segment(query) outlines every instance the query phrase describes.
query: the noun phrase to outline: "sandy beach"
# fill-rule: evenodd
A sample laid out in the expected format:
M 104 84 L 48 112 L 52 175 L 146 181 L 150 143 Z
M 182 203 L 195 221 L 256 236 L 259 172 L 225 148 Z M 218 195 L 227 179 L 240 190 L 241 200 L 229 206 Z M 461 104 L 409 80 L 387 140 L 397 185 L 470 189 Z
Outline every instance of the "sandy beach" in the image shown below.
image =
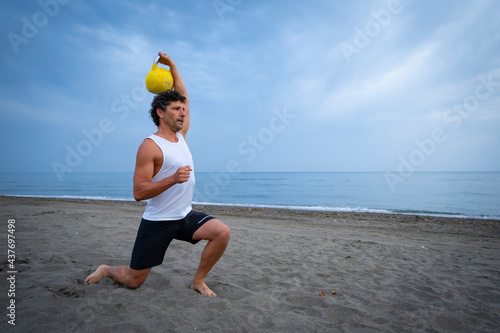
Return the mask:
M 1 243 L 3 256 L 0 261 L 2 313 L 1 332 L 284 332 L 498 332 L 500 327 L 500 221 L 401 215 L 282 210 L 216 206 L 194 206 L 224 221 L 231 228 L 231 240 L 225 254 L 205 280 L 218 295 L 217 299 L 204 297 L 188 288 L 205 243 L 191 244 L 173 241 L 162 265 L 154 268 L 145 284 L 137 289 L 128 289 L 106 278 L 95 285 L 85 286 L 82 281 L 101 264 L 128 265 L 144 204 L 131 202 L 10 197 L 0 197 L 3 234 Z M 7 256 L 8 222 L 15 218 L 15 250 L 14 275 Z M 15 305 L 15 326 L 9 324 L 9 306 L 13 300 Z M 14 280 L 15 296 L 11 295 Z

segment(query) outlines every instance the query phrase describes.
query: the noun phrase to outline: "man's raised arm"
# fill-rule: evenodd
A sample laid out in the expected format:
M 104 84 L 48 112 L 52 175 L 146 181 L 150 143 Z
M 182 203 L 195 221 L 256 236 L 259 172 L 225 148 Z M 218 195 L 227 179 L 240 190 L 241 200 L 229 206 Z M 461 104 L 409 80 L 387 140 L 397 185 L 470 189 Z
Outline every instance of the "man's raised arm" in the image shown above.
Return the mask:
M 186 115 L 184 118 L 184 122 L 182 130 L 180 131 L 183 135 L 185 137 L 189 128 L 190 121 L 189 106 L 189 100 L 186 87 L 184 82 L 178 70 L 174 61 L 166 54 L 160 51 L 158 54 L 160 56 L 159 63 L 169 66 L 172 75 L 174 80 L 174 90 L 186 97 L 185 107 L 185 111 Z

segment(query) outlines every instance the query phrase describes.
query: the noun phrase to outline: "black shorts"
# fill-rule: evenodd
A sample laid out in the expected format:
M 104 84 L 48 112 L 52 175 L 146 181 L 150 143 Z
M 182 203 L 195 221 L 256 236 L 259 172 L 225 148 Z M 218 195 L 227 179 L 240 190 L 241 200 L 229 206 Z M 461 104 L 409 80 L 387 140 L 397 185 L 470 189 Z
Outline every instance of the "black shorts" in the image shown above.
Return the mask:
M 204 213 L 195 211 L 191 211 L 186 217 L 180 220 L 168 221 L 153 221 L 142 219 L 137 235 L 132 253 L 130 266 L 132 269 L 139 270 L 150 268 L 162 264 L 167 249 L 170 243 L 174 239 L 183 240 L 195 244 L 200 240 L 193 240 L 192 238 L 195 232 L 206 222 L 214 218 Z

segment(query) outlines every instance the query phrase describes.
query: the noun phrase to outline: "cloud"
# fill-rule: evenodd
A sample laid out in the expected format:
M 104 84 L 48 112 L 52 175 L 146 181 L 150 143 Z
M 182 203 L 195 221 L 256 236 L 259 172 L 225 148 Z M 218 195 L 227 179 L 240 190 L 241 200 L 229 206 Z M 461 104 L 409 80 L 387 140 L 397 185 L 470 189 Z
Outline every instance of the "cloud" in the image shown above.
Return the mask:
M 114 27 L 109 25 L 99 27 L 77 24 L 73 29 L 66 37 L 68 42 L 75 46 L 80 53 L 80 57 L 74 61 L 84 61 L 84 59 L 91 59 L 92 64 L 103 68 L 105 67 L 109 69 L 106 73 L 117 75 L 124 73 L 130 73 L 134 74 L 143 71 L 144 65 L 141 64 L 147 54 L 148 50 L 152 49 L 152 43 L 150 39 L 144 35 L 136 32 L 130 33 L 119 31 Z M 81 36 L 77 39 L 71 38 L 72 33 Z M 119 68 L 121 71 L 112 71 Z M 152 63 L 153 57 L 150 58 Z
M 387 107 L 394 108 L 394 107 L 401 108 L 403 103 L 408 101 L 408 96 L 416 93 L 412 88 L 422 80 L 422 75 L 426 70 L 426 65 L 433 53 L 434 45 L 423 45 L 409 57 L 403 60 L 398 65 L 387 68 L 379 68 L 379 72 L 360 80 L 344 82 L 335 87 L 332 91 L 326 93 L 322 102 L 319 108 L 318 116 L 322 118 L 333 118 L 349 116 L 361 112 L 374 111 L 373 108 Z

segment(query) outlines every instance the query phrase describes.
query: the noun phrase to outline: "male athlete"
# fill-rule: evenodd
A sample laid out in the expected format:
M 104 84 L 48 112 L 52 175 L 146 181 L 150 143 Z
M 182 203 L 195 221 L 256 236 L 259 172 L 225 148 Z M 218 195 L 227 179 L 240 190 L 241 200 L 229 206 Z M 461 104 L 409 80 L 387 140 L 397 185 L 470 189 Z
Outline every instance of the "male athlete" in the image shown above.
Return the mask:
M 205 278 L 211 269 L 224 253 L 230 237 L 230 230 L 224 223 L 204 213 L 193 211 L 191 206 L 195 183 L 192 157 L 185 139 L 189 126 L 189 102 L 185 85 L 173 60 L 161 51 L 159 63 L 169 66 L 174 80 L 174 90 L 158 94 L 153 100 L 150 112 L 152 119 L 158 127 L 158 131 L 143 141 L 138 150 L 133 181 L 133 194 L 137 201 L 148 200 L 137 235 L 132 254 L 130 266 L 114 266 L 100 265 L 97 270 L 86 278 L 85 284 L 95 284 L 106 276 L 130 288 L 137 288 L 144 282 L 153 267 L 161 264 L 168 246 L 173 239 L 183 240 L 194 244 L 201 240 L 209 240 L 202 254 L 200 263 L 191 285 L 192 289 L 206 296 L 217 296 L 205 283 Z

